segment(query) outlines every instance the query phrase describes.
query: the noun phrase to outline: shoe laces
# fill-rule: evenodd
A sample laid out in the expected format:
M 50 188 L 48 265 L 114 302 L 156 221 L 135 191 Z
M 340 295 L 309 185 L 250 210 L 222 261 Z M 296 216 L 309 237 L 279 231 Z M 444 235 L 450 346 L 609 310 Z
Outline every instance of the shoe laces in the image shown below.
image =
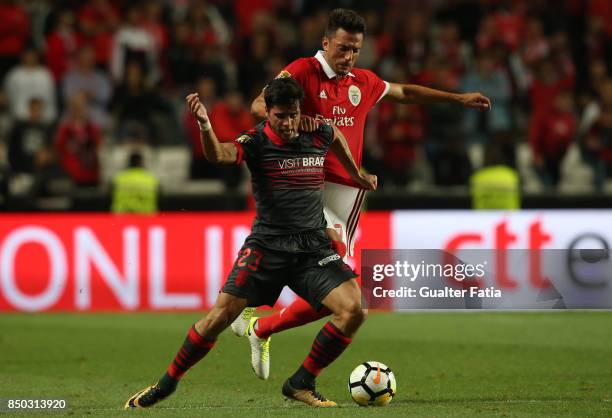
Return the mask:
M 315 385 L 312 383 L 307 383 L 303 381 L 301 381 L 307 385 L 304 389 L 308 391 L 314 398 L 322 402 L 325 402 L 329 400 L 323 395 L 319 392 L 317 391 Z
M 320 401 L 325 402 L 327 401 L 327 398 L 326 398 L 320 393 L 316 391 L 313 391 L 313 396 Z
M 250 320 L 250 319 L 253 315 L 255 312 L 256 308 L 248 307 L 243 310 L 241 315 L 244 320 Z
M 314 388 L 310 390 L 311 395 L 316 399 L 322 402 L 325 402 L 329 400 L 319 392 L 317 391 Z

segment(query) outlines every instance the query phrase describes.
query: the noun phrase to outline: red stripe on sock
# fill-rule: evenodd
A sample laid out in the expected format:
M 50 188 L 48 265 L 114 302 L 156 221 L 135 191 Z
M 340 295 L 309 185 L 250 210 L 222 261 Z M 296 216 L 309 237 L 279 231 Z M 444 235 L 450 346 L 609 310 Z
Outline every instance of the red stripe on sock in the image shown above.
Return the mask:
M 351 338 L 347 337 L 330 322 L 327 322 L 324 327 L 326 330 L 330 332 L 333 336 L 341 341 L 346 345 L 350 344 L 352 342 Z
M 319 376 L 320 372 L 340 356 L 352 340 L 344 335 L 329 321 L 320 331 L 313 342 L 309 353 L 303 363 L 303 367 L 315 376 Z
M 214 346 L 216 340 L 212 340 L 206 339 L 198 333 L 195 329 L 195 327 L 192 327 L 189 331 L 188 335 L 191 342 L 198 347 L 210 349 Z
M 177 355 L 174 360 L 174 363 L 177 364 L 183 368 L 187 368 L 187 367 L 184 362 L 184 360 L 180 358 L 181 357 Z
M 334 355 L 323 350 L 326 350 L 322 347 L 313 345 L 312 349 L 309 355 L 323 362 L 328 361 L 333 361 L 334 359 Z
M 183 345 L 181 346 L 167 370 L 167 374 L 172 378 L 177 380 L 181 379 L 186 372 L 206 355 L 215 344 L 215 340 L 207 339 L 197 333 L 194 326 L 192 326 L 189 331 Z
M 315 376 L 319 375 L 323 368 L 320 364 L 320 363 L 314 360 L 309 356 L 307 356 L 303 363 L 303 367 Z
M 171 364 L 168 369 L 167 371 L 168 375 L 174 379 L 181 376 L 182 372 L 182 371 L 173 364 Z

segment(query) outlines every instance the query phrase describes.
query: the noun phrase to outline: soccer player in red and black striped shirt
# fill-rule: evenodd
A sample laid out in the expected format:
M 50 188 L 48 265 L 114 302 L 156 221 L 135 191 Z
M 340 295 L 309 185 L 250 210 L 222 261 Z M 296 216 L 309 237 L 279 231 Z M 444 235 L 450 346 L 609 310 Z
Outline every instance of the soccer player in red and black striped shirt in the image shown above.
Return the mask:
M 212 349 L 218 336 L 248 306 L 274 305 L 284 286 L 288 286 L 310 304 L 315 311 L 326 308 L 334 314 L 317 335 L 310 352 L 299 368 L 283 385 L 282 392 L 287 397 L 313 406 L 328 407 L 337 405 L 316 391 L 315 378 L 345 350 L 364 319 L 361 307 L 361 293 L 352 270 L 333 249 L 325 231 L 326 223 L 323 211 L 324 163 L 330 148 L 354 182 L 364 189 L 375 190 L 377 183 L 376 176 L 361 173 L 353 160 L 343 135 L 333 126 L 322 124 L 312 133 L 298 132 L 300 117 L 300 102 L 303 97 L 303 88 L 292 78 L 273 79 L 265 91 L 267 120 L 230 143 L 219 143 L 212 129 L 206 110 L 195 93 L 187 97 L 188 106 L 200 124 L 204 155 L 212 162 L 228 164 L 246 162 L 251 172 L 257 211 L 251 234 L 247 237 L 230 274 L 211 311 L 191 328 L 186 339 L 164 375 L 157 383 L 138 392 L 126 402 L 125 408 L 149 407 L 172 394 L 183 375 Z

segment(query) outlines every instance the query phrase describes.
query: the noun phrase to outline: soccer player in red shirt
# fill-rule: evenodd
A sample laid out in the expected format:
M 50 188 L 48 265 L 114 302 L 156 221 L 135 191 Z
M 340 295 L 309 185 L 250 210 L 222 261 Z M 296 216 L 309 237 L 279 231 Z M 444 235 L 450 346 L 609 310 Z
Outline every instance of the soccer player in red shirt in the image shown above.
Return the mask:
M 457 103 L 469 108 L 484 110 L 491 108 L 490 99 L 477 92 L 457 94 L 411 84 L 400 84 L 384 81 L 371 71 L 354 66 L 360 53 L 365 32 L 365 20 L 352 10 L 336 9 L 330 14 L 322 43 L 323 49 L 313 57 L 297 59 L 288 65 L 277 77 L 291 77 L 298 81 L 306 91 L 302 106 L 303 117 L 301 128 L 305 130 L 315 130 L 319 120 L 334 124 L 345 136 L 355 161 L 360 167 L 362 157 L 363 135 L 367 114 L 382 98 L 405 104 Z M 334 248 L 342 257 L 353 252 L 354 238 L 365 193 L 349 176 L 335 157 L 331 155 L 326 159 L 325 172 L 324 201 L 328 232 Z M 253 369 L 259 378 L 267 379 L 269 375 L 269 338 L 271 334 L 311 322 L 331 314 L 326 308 L 316 311 L 303 300 L 297 299 L 293 304 L 275 314 L 263 318 L 252 317 L 256 309 L 246 309 L 231 326 L 235 334 L 248 336 L 251 344 Z M 252 113 L 259 118 L 265 117 L 265 107 L 263 93 L 252 102 Z

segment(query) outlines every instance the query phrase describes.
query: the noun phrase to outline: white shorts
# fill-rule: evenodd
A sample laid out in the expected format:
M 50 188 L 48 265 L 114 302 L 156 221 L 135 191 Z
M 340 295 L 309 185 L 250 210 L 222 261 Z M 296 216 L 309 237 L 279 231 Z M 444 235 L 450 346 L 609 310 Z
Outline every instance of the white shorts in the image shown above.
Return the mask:
M 353 256 L 354 243 L 354 239 L 366 191 L 362 189 L 330 182 L 325 182 L 324 189 L 324 213 L 327 224 L 327 228 L 336 230 L 347 247 L 347 255 Z

